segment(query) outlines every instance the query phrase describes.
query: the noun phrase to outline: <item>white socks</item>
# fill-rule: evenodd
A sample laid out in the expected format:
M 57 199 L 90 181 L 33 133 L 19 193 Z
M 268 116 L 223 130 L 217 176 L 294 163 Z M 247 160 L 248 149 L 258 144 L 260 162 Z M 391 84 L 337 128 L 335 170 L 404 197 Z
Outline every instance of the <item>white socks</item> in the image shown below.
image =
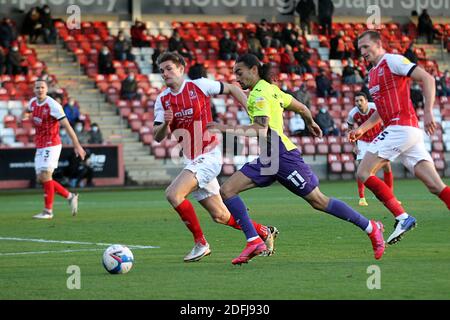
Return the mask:
M 408 218 L 409 216 L 406 212 L 396 217 L 395 219 L 399 221 L 399 220 L 403 220 Z

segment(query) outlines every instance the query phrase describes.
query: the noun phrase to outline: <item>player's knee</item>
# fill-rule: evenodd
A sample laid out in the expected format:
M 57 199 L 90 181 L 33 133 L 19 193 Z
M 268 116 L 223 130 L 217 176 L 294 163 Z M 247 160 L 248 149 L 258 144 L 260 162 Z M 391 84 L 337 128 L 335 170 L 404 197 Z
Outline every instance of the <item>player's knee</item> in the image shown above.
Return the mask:
M 357 173 L 357 177 L 360 181 L 364 182 L 369 178 L 370 174 L 371 173 L 367 171 L 362 168 L 358 168 Z
M 327 207 L 328 202 L 327 202 L 326 198 L 322 197 L 318 197 L 309 202 L 311 203 L 310 204 L 314 209 L 322 211 L 325 211 Z
M 439 195 L 442 190 L 443 189 L 441 185 L 433 182 L 426 182 L 425 184 L 429 191 L 433 194 Z
M 174 207 L 177 207 L 182 201 L 182 197 L 177 193 L 175 189 L 168 187 L 165 192 L 166 199 L 167 199 L 170 204 Z
M 316 192 L 313 197 L 310 197 L 306 199 L 308 202 L 314 209 L 322 211 L 325 211 L 328 205 L 329 199 L 329 198 L 320 192 Z
M 37 178 L 40 183 L 44 183 L 52 179 L 51 173 L 50 175 L 48 172 L 41 172 L 38 176 Z
M 232 197 L 237 194 L 233 191 L 233 190 L 231 186 L 229 186 L 226 184 L 225 184 L 221 186 L 220 191 L 221 196 L 223 200 L 226 200 Z
M 227 223 L 229 219 L 225 214 L 216 214 L 212 216 L 213 221 L 216 223 L 223 224 L 227 224 Z

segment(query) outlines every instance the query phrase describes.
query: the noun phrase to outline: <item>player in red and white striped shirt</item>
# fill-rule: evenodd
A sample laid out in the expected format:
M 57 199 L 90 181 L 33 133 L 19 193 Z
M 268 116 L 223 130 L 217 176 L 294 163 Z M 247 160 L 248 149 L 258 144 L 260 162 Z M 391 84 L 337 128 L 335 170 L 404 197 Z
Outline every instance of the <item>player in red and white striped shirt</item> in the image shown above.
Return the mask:
M 59 123 L 65 128 L 73 143 L 76 155 L 84 159 L 86 153 L 80 144 L 71 126 L 64 113 L 62 106 L 52 98 L 47 96 L 48 86 L 44 80 L 38 79 L 35 83 L 34 89 L 35 97 L 30 100 L 27 112 L 31 114 L 32 120 L 36 131 L 35 138 L 36 151 L 35 160 L 35 169 L 38 181 L 43 184 L 45 205 L 42 212 L 32 217 L 38 219 L 49 219 L 53 218 L 53 205 L 55 192 L 67 199 L 71 206 L 72 214 L 76 215 L 78 208 L 78 194 L 71 193 L 57 182 L 52 179 L 53 172 L 58 166 L 58 162 L 62 147 L 59 132 Z
M 418 121 L 410 97 L 410 78 L 423 83 L 423 90 L 425 98 L 424 117 L 425 132 L 430 135 L 434 133 L 436 126 L 432 111 L 435 99 L 435 79 L 423 69 L 412 63 L 406 58 L 400 55 L 387 54 L 383 47 L 380 34 L 375 31 L 365 31 L 358 39 L 358 46 L 363 57 L 373 65 L 369 75 L 369 90 L 378 110 L 361 126 L 349 133 L 349 139 L 353 141 L 357 140 L 368 130 L 382 121 L 385 128 L 379 136 L 372 141 L 364 158 L 358 168 L 358 177 L 394 215 L 396 220 L 395 229 L 387 241 L 390 245 L 400 241 L 404 233 L 416 226 L 416 219 L 408 214 L 397 200 L 392 191 L 386 184 L 375 176 L 375 172 L 382 164 L 399 158 L 408 169 L 427 186 L 430 192 L 438 196 L 450 210 L 450 187 L 445 185 L 436 170 L 432 158 L 425 148 L 422 131 L 418 126 Z
M 183 258 L 185 262 L 197 261 L 210 254 L 210 247 L 204 236 L 194 209 L 187 197 L 190 194 L 208 211 L 215 222 L 231 226 L 237 229 L 241 229 L 239 225 L 234 219 L 223 202 L 219 192 L 220 187 L 216 177 L 220 174 L 222 166 L 222 158 L 221 147 L 216 136 L 207 130 L 206 124 L 212 121 L 211 109 L 209 100 L 212 95 L 231 94 L 245 107 L 247 98 L 240 88 L 234 85 L 202 78 L 194 80 L 184 80 L 185 61 L 182 56 L 173 52 L 165 52 L 158 57 L 158 64 L 163 79 L 168 88 L 159 95 L 155 103 L 155 112 L 154 135 L 156 141 L 160 142 L 170 133 L 179 141 L 183 151 L 186 166 L 166 190 L 166 197 L 193 235 L 195 245 L 191 252 Z M 267 246 L 273 250 L 273 243 L 276 233 L 271 232 L 272 228 L 253 222 L 254 226 L 261 238 L 266 241 Z
M 367 95 L 363 92 L 358 92 L 355 96 L 355 106 L 349 113 L 347 121 L 349 130 L 353 129 L 354 125 L 360 126 L 369 119 L 372 114 L 377 110 L 375 103 L 368 101 Z M 380 133 L 382 129 L 382 124 L 380 123 L 370 129 L 356 142 L 355 151 L 358 163 L 362 160 L 370 144 Z M 390 162 L 388 162 L 383 166 L 384 174 L 384 182 L 393 190 L 393 176 Z M 365 189 L 364 183 L 359 179 L 357 179 L 359 198 L 359 206 L 368 206 L 364 193 Z

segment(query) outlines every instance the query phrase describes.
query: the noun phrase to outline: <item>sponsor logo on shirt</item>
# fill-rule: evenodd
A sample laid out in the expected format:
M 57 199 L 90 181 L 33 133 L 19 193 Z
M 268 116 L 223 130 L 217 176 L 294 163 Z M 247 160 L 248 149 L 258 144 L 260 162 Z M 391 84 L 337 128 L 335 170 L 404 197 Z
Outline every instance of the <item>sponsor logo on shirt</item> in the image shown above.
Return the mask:
M 175 117 L 179 118 L 185 116 L 192 116 L 193 114 L 193 108 L 189 108 L 189 109 L 184 110 L 174 113 Z
M 369 89 L 369 91 L 371 95 L 376 93 L 380 91 L 380 86 L 378 85 L 375 86 Z

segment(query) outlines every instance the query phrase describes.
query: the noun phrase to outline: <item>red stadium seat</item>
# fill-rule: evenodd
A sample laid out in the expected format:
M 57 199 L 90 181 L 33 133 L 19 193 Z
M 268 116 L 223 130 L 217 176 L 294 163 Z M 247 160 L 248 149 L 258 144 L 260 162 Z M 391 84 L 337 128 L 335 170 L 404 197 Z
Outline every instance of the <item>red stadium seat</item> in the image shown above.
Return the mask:
M 355 165 L 354 161 L 345 161 L 343 166 L 343 168 L 344 166 L 343 171 L 347 173 L 355 173 L 356 168 Z
M 342 147 L 340 143 L 330 143 L 329 147 L 330 153 L 333 153 L 338 154 L 342 152 Z
M 152 149 L 152 152 L 156 159 L 162 159 L 166 158 L 166 153 L 167 149 L 163 146 L 157 146 Z
M 314 144 L 307 143 L 307 144 L 302 145 L 302 148 L 303 154 L 308 155 L 314 155 L 316 153 L 316 149 Z

